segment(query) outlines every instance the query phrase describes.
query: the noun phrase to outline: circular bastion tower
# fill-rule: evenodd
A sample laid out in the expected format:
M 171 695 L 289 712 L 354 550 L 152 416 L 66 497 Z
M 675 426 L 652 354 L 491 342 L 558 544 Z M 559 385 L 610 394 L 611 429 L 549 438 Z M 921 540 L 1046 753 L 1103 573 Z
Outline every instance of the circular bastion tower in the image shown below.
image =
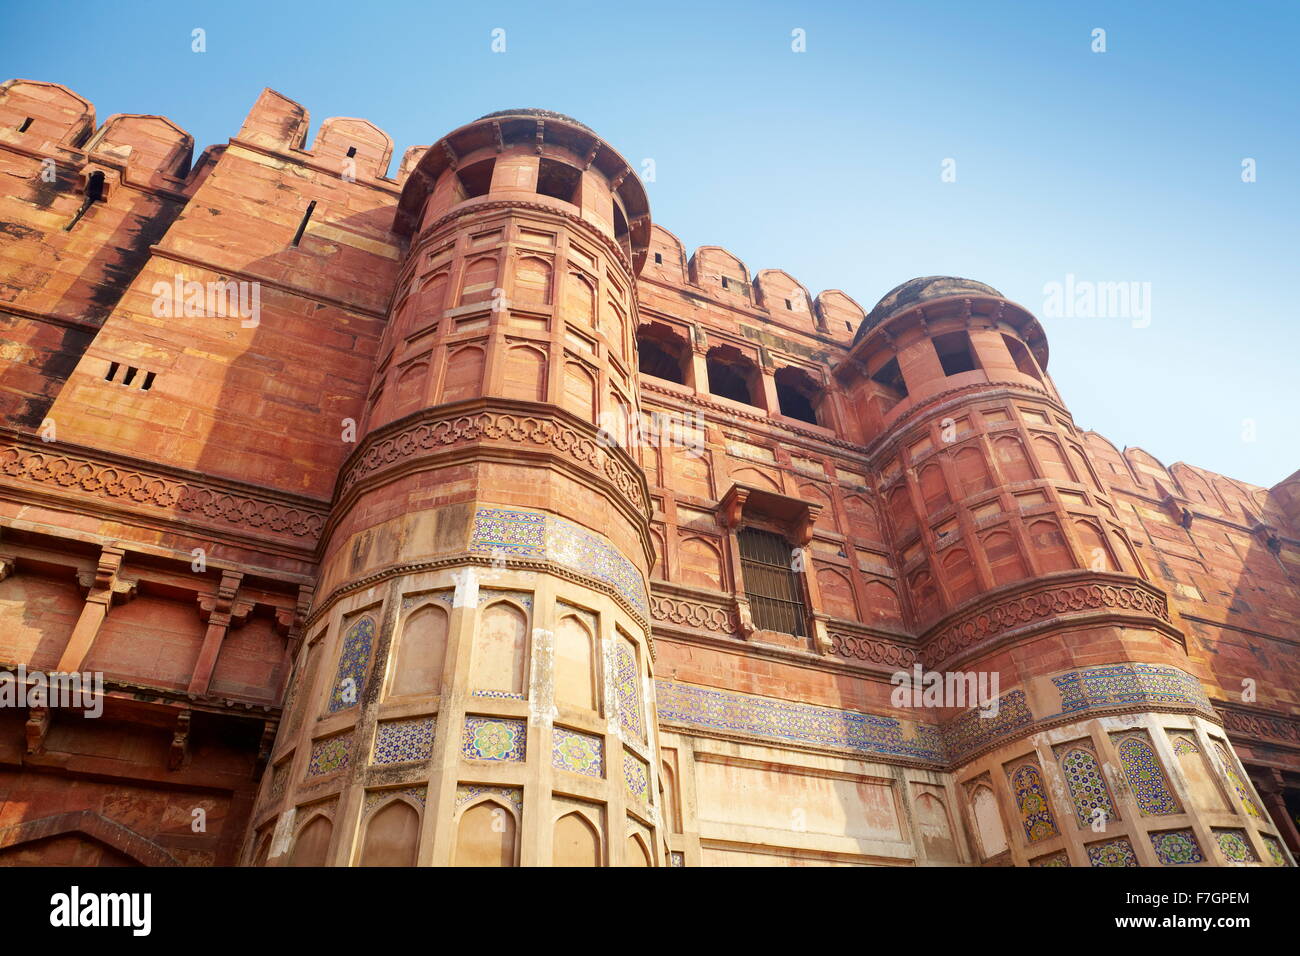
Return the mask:
M 646 581 L 650 558 L 648 491 L 628 433 L 639 420 L 634 287 L 651 231 L 646 191 L 626 161 L 591 130 L 571 118 L 538 109 L 490 114 L 451 133 L 427 150 L 404 184 L 394 229 L 410 237 L 355 450 L 341 471 L 322 547 L 320 580 L 244 859 L 254 865 L 661 865 L 656 747 Z
M 966 824 L 982 862 L 1061 866 L 1123 866 L 1276 861 L 1282 845 L 1234 754 L 1186 651 L 1185 636 L 1171 620 L 1164 592 L 1150 581 L 1082 434 L 1046 372 L 1048 345 L 1036 317 L 985 284 L 951 276 L 911 279 L 890 292 L 866 318 L 838 375 L 859 417 L 890 529 L 901 594 L 907 600 L 924 672 L 942 675 L 948 693 L 939 706 L 918 700 L 918 718 L 938 725 L 962 798 Z

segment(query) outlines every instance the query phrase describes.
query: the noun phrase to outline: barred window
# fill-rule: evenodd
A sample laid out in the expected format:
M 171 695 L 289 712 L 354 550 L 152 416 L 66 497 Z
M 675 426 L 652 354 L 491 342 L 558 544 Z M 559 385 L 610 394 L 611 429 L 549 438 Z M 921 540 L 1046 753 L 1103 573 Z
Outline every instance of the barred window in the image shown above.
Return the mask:
M 738 536 L 744 585 L 755 628 L 806 637 L 805 619 L 806 615 L 799 575 L 793 570 L 793 553 L 790 544 L 780 535 L 752 528 L 743 528 Z

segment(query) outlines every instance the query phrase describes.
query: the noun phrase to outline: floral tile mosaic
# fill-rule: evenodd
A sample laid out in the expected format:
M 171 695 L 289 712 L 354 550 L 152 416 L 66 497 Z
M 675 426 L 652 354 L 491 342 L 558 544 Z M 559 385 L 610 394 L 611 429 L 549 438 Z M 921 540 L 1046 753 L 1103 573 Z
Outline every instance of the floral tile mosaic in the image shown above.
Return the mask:
M 363 815 L 394 798 L 403 795 L 412 799 L 422 808 L 426 806 L 427 786 L 421 785 L 412 787 L 371 790 L 366 791 L 363 807 Z
M 552 767 L 597 778 L 604 778 L 604 742 L 600 737 L 557 726 L 553 728 L 553 746 Z
M 982 747 L 1032 724 L 1034 719 L 1022 690 L 1015 690 L 999 697 L 997 714 L 987 717 L 983 716 L 978 708 L 970 709 L 945 726 L 942 732 L 947 752 L 958 760 Z
M 1173 751 L 1178 755 L 1191 754 L 1199 754 L 1200 751 L 1193 738 L 1187 735 L 1178 734 L 1172 736 Z
M 1070 867 L 1068 855 L 1066 851 L 1058 851 L 1058 852 L 1038 857 L 1030 860 L 1028 864 L 1032 867 Z
M 1032 844 L 1059 835 L 1038 767 L 1031 763 L 1025 763 L 1011 772 L 1011 783 L 1027 841 Z
M 1158 860 L 1162 865 L 1185 865 L 1205 862 L 1205 858 L 1192 830 L 1188 829 L 1155 832 L 1149 835 Z
M 1279 840 L 1269 835 L 1261 835 L 1267 851 L 1274 865 L 1279 866 L 1288 866 L 1289 864 L 1281 844 Z
M 903 756 L 943 764 L 947 759 L 936 727 L 925 725 L 918 726 L 913 734 L 908 734 L 898 719 L 730 692 L 659 679 L 655 684 L 660 722 L 857 753 Z
M 644 807 L 648 804 L 649 794 L 649 780 L 648 765 L 643 761 L 625 750 L 623 762 L 624 776 L 626 787 L 626 792 L 633 802 Z
M 684 855 L 680 852 L 669 852 L 669 867 L 684 867 Z
M 456 791 L 455 804 L 458 809 L 484 796 L 492 797 L 510 806 L 517 812 L 522 812 L 523 800 L 522 789 L 472 784 L 459 784 Z
M 1121 837 L 1114 839 L 1087 844 L 1085 848 L 1087 852 L 1092 867 L 1136 867 L 1140 865 L 1131 844 L 1127 838 Z
M 1207 713 L 1214 712 L 1199 680 L 1176 668 L 1145 664 L 1118 664 L 1086 669 L 1052 678 L 1061 696 L 1061 712 L 1068 713 L 1098 707 L 1137 703 L 1173 703 L 1189 705 Z
M 1145 734 L 1133 733 L 1118 739 L 1116 749 L 1135 799 L 1144 814 L 1157 816 L 1180 813 L 1182 808 L 1172 792 L 1162 766 Z
M 648 602 L 645 582 L 637 568 L 603 537 L 568 520 L 544 513 L 503 509 L 480 508 L 476 511 L 470 539 L 470 552 L 482 554 L 501 554 L 544 559 L 609 584 L 642 615 L 647 615 Z
M 526 742 L 527 726 L 525 720 L 507 718 L 466 716 L 462 739 L 462 753 L 467 759 L 501 761 L 523 761 L 526 757 Z
M 1095 819 L 1110 821 L 1116 818 L 1115 810 L 1097 760 L 1089 748 L 1082 746 L 1072 746 L 1057 754 L 1058 762 L 1074 804 L 1077 823 L 1082 828 L 1091 826 Z
M 626 638 L 618 636 L 614 649 L 614 690 L 618 708 L 620 726 L 624 734 L 630 738 L 641 742 L 645 742 L 645 728 L 641 703 L 640 682 L 634 650 Z
M 307 774 L 309 778 L 347 769 L 349 763 L 352 737 L 349 732 L 313 741 L 310 753 Z
M 375 766 L 428 760 L 432 755 L 435 729 L 435 719 L 432 715 L 414 718 L 384 721 L 378 724 L 372 762 Z
M 1248 815 L 1262 819 L 1262 814 L 1245 784 L 1236 769 L 1236 762 L 1223 744 L 1215 740 L 1214 748 L 1220 762 L 1221 771 L 1227 779 L 1241 802 L 1243 807 Z
M 327 707 L 328 713 L 334 713 L 354 705 L 361 700 L 364 689 L 376 632 L 376 624 L 373 617 L 366 615 L 353 623 L 344 635 L 334 686 Z
M 1251 846 L 1244 830 L 1227 828 L 1216 828 L 1211 831 L 1225 859 L 1230 862 L 1248 863 L 1253 862 L 1259 862 L 1259 858 Z

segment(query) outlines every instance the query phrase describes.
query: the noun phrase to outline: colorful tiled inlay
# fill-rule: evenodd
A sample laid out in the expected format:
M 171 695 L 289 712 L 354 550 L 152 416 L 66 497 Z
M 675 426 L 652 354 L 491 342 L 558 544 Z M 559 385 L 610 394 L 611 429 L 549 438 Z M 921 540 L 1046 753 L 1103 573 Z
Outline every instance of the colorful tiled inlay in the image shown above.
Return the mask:
M 402 796 L 408 797 L 414 801 L 422 808 L 426 806 L 427 786 L 422 785 L 402 788 L 393 788 L 367 791 L 365 797 L 363 805 L 363 816 L 380 805 Z
M 378 723 L 372 765 L 385 765 L 428 760 L 432 756 L 435 728 L 435 719 L 432 715 L 414 718 L 384 721 Z
M 1060 692 L 1062 714 L 1093 708 L 1134 703 L 1171 703 L 1189 705 L 1207 713 L 1214 713 L 1199 680 L 1176 668 L 1137 663 L 1127 663 L 1085 669 L 1057 676 L 1052 680 Z
M 1082 746 L 1073 746 L 1058 755 L 1058 761 L 1074 803 L 1076 818 L 1080 827 L 1089 827 L 1096 821 L 1109 821 L 1117 817 L 1106 785 L 1095 757 L 1091 750 Z
M 620 635 L 617 639 L 614 650 L 614 666 L 615 694 L 618 706 L 620 726 L 625 735 L 635 740 L 645 742 L 645 730 L 643 712 L 640 700 L 640 682 L 635 652 L 629 641 Z
M 1048 801 L 1038 767 L 1031 763 L 1025 763 L 1011 773 L 1011 782 L 1027 840 L 1032 843 L 1053 837 L 1059 833 Z
M 1261 835 L 1267 851 L 1274 865 L 1279 866 L 1289 866 L 1285 853 L 1279 840 L 1269 835 Z
M 557 726 L 553 730 L 553 751 L 552 764 L 555 768 L 598 778 L 604 778 L 604 742 L 600 737 Z
M 1171 791 L 1163 769 L 1148 739 L 1142 733 L 1134 733 L 1123 737 L 1118 743 L 1117 751 L 1134 796 L 1143 813 L 1156 816 L 1180 813 L 1182 808 Z
M 472 784 L 459 784 L 456 791 L 455 804 L 458 809 L 483 797 L 490 797 L 513 808 L 517 813 L 522 812 L 523 796 L 521 788 L 512 788 Z
M 531 611 L 533 604 L 533 593 L 529 591 L 508 590 L 483 588 L 478 591 L 478 606 L 483 607 L 492 602 L 503 599 L 510 600 Z
M 1262 819 L 1262 815 L 1250 792 L 1237 772 L 1235 761 L 1224 745 L 1215 740 L 1214 748 L 1219 759 L 1222 771 L 1236 793 L 1248 815 Z
M 1174 753 L 1178 755 L 1191 754 L 1199 754 L 1200 751 L 1195 742 L 1190 736 L 1180 734 L 1171 736 Z
M 1092 867 L 1136 867 L 1140 865 L 1131 844 L 1127 838 L 1120 837 L 1110 840 L 1087 844 L 1085 848 L 1087 852 Z
M 1214 828 L 1212 831 L 1219 848 L 1226 860 L 1230 862 L 1247 863 L 1259 862 L 1259 858 L 1251 846 L 1244 830 L 1227 828 Z
M 626 787 L 626 792 L 633 802 L 644 807 L 648 804 L 649 792 L 649 780 L 648 765 L 629 751 L 625 751 L 623 762 L 624 776 Z
M 474 716 L 466 716 L 462 739 L 462 754 L 468 759 L 498 761 L 525 761 L 527 724 L 523 719 Z
M 1038 857 L 1030 860 L 1028 864 L 1032 867 L 1069 867 L 1070 863 L 1066 851 L 1058 851 L 1058 852 Z
M 681 852 L 669 852 L 669 867 L 684 867 L 684 856 Z
M 655 686 L 660 722 L 683 726 L 863 754 L 880 754 L 909 757 L 941 764 L 947 761 L 936 729 L 931 725 L 920 725 L 908 734 L 898 719 L 769 698 L 739 694 L 659 679 Z
M 417 605 L 433 601 L 449 607 L 452 601 L 453 591 L 449 589 L 421 592 L 403 596 L 401 606 L 403 611 L 408 611 Z
M 1205 858 L 1191 829 L 1176 830 L 1151 833 L 1150 838 L 1158 860 L 1162 865 L 1185 865 L 1205 862 Z
M 377 626 L 373 617 L 365 615 L 353 623 L 348 629 L 343 639 L 336 677 L 327 708 L 329 713 L 334 713 L 359 703 L 363 693 Z
M 503 509 L 481 508 L 476 511 L 469 546 L 472 553 L 510 555 L 548 560 L 579 573 L 607 583 L 643 616 L 647 614 L 648 602 L 645 582 L 637 568 L 603 537 L 566 519 L 544 513 Z
M 472 690 L 471 696 L 484 698 L 505 699 L 522 700 L 526 699 L 526 694 L 501 690 Z
M 310 753 L 307 773 L 308 777 L 319 776 L 346 769 L 349 764 L 351 744 L 351 733 L 345 733 L 313 741 Z
M 996 715 L 984 717 L 979 708 L 971 708 L 943 728 L 943 737 L 948 753 L 959 759 L 1003 737 L 1031 725 L 1034 719 L 1022 690 L 1015 690 L 999 697 Z

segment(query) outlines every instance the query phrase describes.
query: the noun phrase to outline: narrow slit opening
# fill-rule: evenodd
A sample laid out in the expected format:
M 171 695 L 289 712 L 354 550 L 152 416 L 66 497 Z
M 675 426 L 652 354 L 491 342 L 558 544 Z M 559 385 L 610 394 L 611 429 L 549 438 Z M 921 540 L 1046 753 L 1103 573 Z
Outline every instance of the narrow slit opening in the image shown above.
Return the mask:
M 316 206 L 316 201 L 311 201 L 308 205 L 301 222 L 292 241 L 292 245 L 296 247 L 298 246 Z

